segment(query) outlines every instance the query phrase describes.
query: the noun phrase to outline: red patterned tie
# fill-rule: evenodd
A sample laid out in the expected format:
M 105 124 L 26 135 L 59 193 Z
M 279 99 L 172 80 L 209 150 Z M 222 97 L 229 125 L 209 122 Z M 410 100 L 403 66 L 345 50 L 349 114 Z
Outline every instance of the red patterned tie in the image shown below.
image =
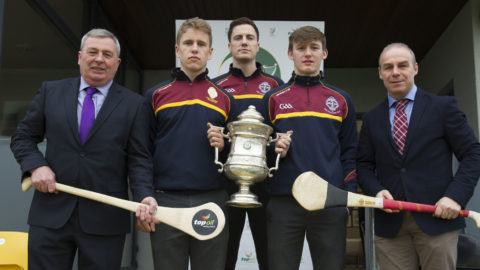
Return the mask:
M 401 100 L 396 102 L 395 105 L 396 109 L 393 121 L 393 127 L 394 125 L 393 133 L 393 137 L 396 144 L 398 148 L 399 153 L 403 155 L 403 154 L 405 143 L 406 135 L 407 137 L 408 125 L 407 116 L 405 112 L 405 108 L 409 100 L 407 99 L 403 99 Z

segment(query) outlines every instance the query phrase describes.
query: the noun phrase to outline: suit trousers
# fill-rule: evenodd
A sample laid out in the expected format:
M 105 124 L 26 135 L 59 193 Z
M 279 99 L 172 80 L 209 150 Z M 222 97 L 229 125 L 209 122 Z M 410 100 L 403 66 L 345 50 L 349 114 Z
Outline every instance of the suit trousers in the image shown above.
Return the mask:
M 201 270 L 205 269 L 218 270 L 224 270 L 226 258 L 228 235 L 228 226 L 226 225 L 223 231 L 217 237 L 207 240 L 199 240 L 177 229 L 163 223 L 159 223 L 155 229 L 156 231 L 150 234 L 155 270 L 187 270 L 190 261 L 191 270 Z M 228 224 L 225 201 L 227 200 L 227 193 L 224 189 L 201 192 L 181 192 L 156 191 L 155 198 L 159 206 L 174 207 L 194 207 L 209 202 L 213 202 L 221 207 L 226 216 L 226 223 Z
M 268 254 L 270 269 L 281 270 L 298 270 L 300 265 L 304 240 L 306 236 L 310 251 L 314 270 L 343 270 L 345 260 L 346 238 L 346 229 L 348 214 L 346 207 L 338 207 L 315 211 L 308 211 L 301 207 L 292 196 L 270 196 L 267 208 Z
M 228 223 L 229 227 L 229 236 L 227 257 L 225 270 L 234 270 L 236 265 L 239 247 L 241 238 L 245 224 L 246 216 L 248 213 L 248 219 L 254 243 L 259 270 L 268 270 L 267 247 L 266 211 L 267 198 L 264 188 L 264 181 L 251 186 L 251 191 L 258 196 L 258 200 L 262 203 L 262 206 L 257 208 L 248 208 L 228 207 L 229 217 Z M 229 183 L 228 190 L 229 194 L 233 194 L 239 190 L 238 186 L 231 181 Z
M 93 235 L 84 233 L 81 228 L 78 218 L 78 208 L 76 208 L 71 217 L 65 225 L 58 229 L 53 229 L 36 226 L 30 226 L 28 244 L 28 252 L 29 270 L 43 269 L 68 270 L 72 268 L 76 252 L 78 251 L 78 270 L 84 270 L 107 269 L 120 270 L 125 240 L 125 234 L 117 235 Z
M 394 238 L 387 238 L 375 236 L 375 247 L 377 259 L 380 266 L 381 270 L 418 270 L 420 264 L 423 270 L 435 270 L 439 269 L 446 270 L 455 270 L 456 266 L 457 254 L 458 232 L 457 230 L 436 235 L 428 235 L 421 230 L 416 223 L 411 212 L 404 212 L 403 222 L 398 235 Z

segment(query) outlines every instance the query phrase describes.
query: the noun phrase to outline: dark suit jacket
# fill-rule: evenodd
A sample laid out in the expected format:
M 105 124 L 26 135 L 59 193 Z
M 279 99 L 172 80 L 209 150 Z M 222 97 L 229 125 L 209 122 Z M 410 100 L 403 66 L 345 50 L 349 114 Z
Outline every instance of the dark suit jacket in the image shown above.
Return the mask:
M 141 96 L 117 84 L 113 83 L 84 144 L 80 144 L 78 132 L 77 108 L 78 90 L 80 82 L 80 77 L 43 83 L 33 100 L 24 118 L 19 125 L 11 140 L 11 149 L 20 165 L 24 177 L 29 175 L 31 170 L 44 165 L 50 166 L 56 176 L 57 182 L 121 198 L 128 199 L 128 176 L 134 199 L 138 201 L 153 194 L 152 178 L 151 142 L 149 135 L 151 109 Z M 31 205 L 28 221 L 30 225 L 52 228 L 59 228 L 66 223 L 78 202 L 78 211 L 81 228 L 88 233 L 102 235 L 111 235 L 122 234 L 130 231 L 129 212 L 112 206 L 60 192 L 56 195 L 35 191 Z M 47 145 L 45 156 L 39 151 L 36 145 L 46 139 Z
M 404 155 L 400 155 L 397 150 L 391 134 L 391 126 L 389 120 L 388 103 L 387 99 L 363 117 L 363 125 L 361 130 L 357 161 L 357 170 L 359 183 L 366 194 L 374 197 L 381 189 L 387 189 L 396 200 L 402 200 L 427 204 L 435 204 L 441 197 L 446 196 L 454 200 L 464 207 L 472 195 L 480 174 L 480 145 L 465 117 L 458 107 L 454 97 L 438 96 L 418 89 L 415 99 L 407 133 Z M 445 220 L 433 217 L 431 213 L 413 213 L 415 221 L 424 232 L 431 235 L 463 228 L 465 224 L 463 217 L 453 220 Z M 403 213 L 389 214 L 379 210 L 375 210 L 375 231 L 377 236 L 392 237 L 396 236 L 401 225 Z M 452 152 L 460 162 L 459 170 L 453 176 L 452 167 Z

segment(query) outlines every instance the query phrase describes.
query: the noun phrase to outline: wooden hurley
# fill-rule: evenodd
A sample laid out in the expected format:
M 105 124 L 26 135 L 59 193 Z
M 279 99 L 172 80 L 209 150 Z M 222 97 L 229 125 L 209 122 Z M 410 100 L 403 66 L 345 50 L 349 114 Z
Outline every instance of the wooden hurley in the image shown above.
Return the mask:
M 360 207 L 386 209 L 433 213 L 435 210 L 436 206 L 395 200 L 372 197 L 346 191 L 329 184 L 329 183 L 313 172 L 309 171 L 301 174 L 296 178 L 292 188 L 292 194 L 301 206 L 310 211 L 318 210 L 333 207 Z M 480 228 L 480 214 L 470 210 L 461 210 L 459 216 L 464 217 L 468 217 L 474 220 L 478 228 Z
M 196 207 L 186 208 L 176 208 L 157 206 L 154 217 L 166 224 L 176 228 L 200 240 L 207 240 L 216 237 L 223 230 L 225 223 L 225 217 L 221 208 L 215 203 L 210 202 Z M 137 207 L 143 204 L 140 203 L 122 199 L 83 189 L 77 188 L 59 183 L 55 184 L 57 190 L 110 205 L 124 209 L 132 212 L 136 212 Z M 22 186 L 22 191 L 26 191 L 32 186 L 31 177 L 23 179 Z

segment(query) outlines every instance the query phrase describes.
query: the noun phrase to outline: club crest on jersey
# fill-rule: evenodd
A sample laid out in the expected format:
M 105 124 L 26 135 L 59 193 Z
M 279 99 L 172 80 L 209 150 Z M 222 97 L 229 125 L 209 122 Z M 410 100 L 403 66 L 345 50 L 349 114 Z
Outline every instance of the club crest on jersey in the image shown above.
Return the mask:
M 215 103 L 219 102 L 218 101 L 214 99 L 219 96 L 218 95 L 217 90 L 213 87 L 209 87 L 207 91 L 207 92 L 209 96 L 208 98 L 207 96 L 207 100 L 211 101 L 211 102 Z
M 328 97 L 325 103 L 326 107 L 325 110 L 330 113 L 332 114 L 336 114 L 338 113 L 337 109 L 339 108 L 339 105 L 336 99 L 332 96 Z
M 269 83 L 265 81 L 260 84 L 259 83 L 258 90 L 263 94 L 264 94 L 271 90 L 271 88 L 270 84 L 267 84 Z

